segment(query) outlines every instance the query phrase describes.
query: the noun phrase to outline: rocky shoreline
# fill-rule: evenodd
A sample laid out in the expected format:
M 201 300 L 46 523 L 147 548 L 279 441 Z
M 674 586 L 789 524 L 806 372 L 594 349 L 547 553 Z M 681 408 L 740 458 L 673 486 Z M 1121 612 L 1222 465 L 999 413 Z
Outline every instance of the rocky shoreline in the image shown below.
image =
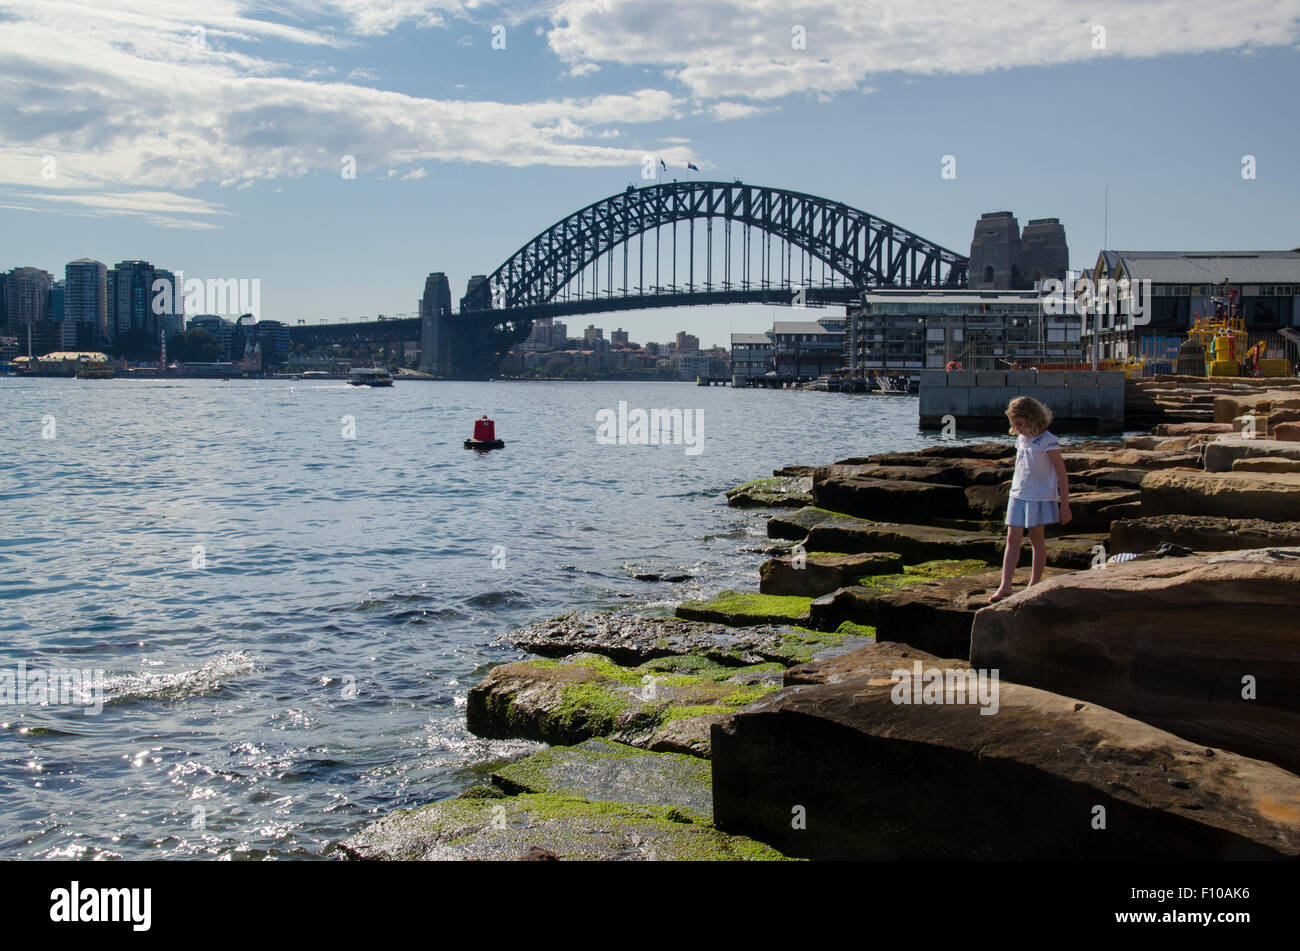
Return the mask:
M 766 516 L 770 547 L 758 591 L 728 591 L 677 606 L 674 618 L 621 612 L 575 612 L 512 631 L 503 639 L 534 658 L 497 666 L 467 695 L 467 726 L 482 738 L 532 738 L 551 747 L 505 766 L 457 798 L 386 816 L 337 846 L 352 859 L 461 859 L 1296 858 L 1300 850 L 1300 495 L 1300 390 L 1210 394 L 1198 385 L 1183 403 L 1215 418 L 1157 424 L 1149 434 L 1063 446 L 1075 520 L 1049 529 L 1048 572 L 1030 589 L 1027 541 L 1013 596 L 994 605 L 1015 447 L 1008 442 L 946 443 L 910 453 L 883 453 L 817 467 L 791 466 L 727 492 L 729 504 Z M 1177 387 L 1163 386 L 1164 399 L 1179 404 Z

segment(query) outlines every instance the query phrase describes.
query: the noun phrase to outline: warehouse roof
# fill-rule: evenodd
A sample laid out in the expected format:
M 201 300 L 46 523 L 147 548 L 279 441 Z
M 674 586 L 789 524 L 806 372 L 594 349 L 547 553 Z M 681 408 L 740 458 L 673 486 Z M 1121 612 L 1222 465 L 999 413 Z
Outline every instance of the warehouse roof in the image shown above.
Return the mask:
M 1219 283 L 1226 279 L 1236 283 L 1300 283 L 1300 251 L 1147 252 L 1115 251 L 1113 256 L 1123 262 L 1127 275 L 1134 280 L 1150 279 L 1154 282 L 1200 284 Z
M 836 334 L 841 332 L 829 330 L 821 324 L 815 321 L 774 321 L 772 334 Z

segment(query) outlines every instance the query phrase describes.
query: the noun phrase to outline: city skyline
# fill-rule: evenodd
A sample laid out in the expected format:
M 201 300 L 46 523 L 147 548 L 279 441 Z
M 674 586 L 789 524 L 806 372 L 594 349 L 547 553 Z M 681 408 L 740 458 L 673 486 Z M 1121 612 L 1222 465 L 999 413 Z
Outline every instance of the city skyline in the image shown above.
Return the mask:
M 195 9 L 182 4 L 47 5 L 5 2 L 0 77 L 12 93 L 1 110 L 0 201 L 10 226 L 0 238 L 0 270 L 33 265 L 59 274 L 67 261 L 143 259 L 202 278 L 260 278 L 265 316 L 288 323 L 415 312 L 425 274 L 445 270 L 458 300 L 471 273 L 488 273 L 526 241 L 575 209 L 639 183 L 647 155 L 660 176 L 744 181 L 809 192 L 861 208 L 964 254 L 979 214 L 1008 209 L 1021 219 L 1059 217 L 1070 240 L 1072 267 L 1090 266 L 1100 248 L 1232 250 L 1295 247 L 1300 198 L 1292 167 L 1300 136 L 1288 116 L 1296 64 L 1298 4 L 1097 4 L 1083 18 L 1062 2 L 1005 11 L 956 2 L 789 9 L 776 4 L 596 4 L 579 0 L 527 6 L 416 2 L 394 11 L 379 3 L 286 5 L 273 12 L 229 0 Z M 684 326 L 710 344 L 799 315 L 766 305 L 625 312 L 618 319 L 636 340 L 665 340 Z

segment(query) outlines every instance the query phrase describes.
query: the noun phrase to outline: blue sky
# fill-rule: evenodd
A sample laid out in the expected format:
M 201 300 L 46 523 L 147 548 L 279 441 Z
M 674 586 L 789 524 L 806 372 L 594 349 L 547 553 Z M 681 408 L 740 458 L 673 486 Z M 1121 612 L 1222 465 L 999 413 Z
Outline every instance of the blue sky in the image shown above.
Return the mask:
M 436 0 L 245 3 L 233 0 L 82 4 L 36 0 L 0 5 L 0 268 L 36 265 L 60 275 L 67 260 L 144 258 L 195 277 L 260 278 L 263 315 L 288 321 L 412 312 L 429 270 L 447 271 L 458 299 L 470 274 L 489 272 L 537 232 L 582 206 L 639 181 L 642 155 L 663 156 L 678 177 L 690 159 L 705 177 L 793 188 L 846 202 L 966 254 L 977 215 L 992 210 L 1063 219 L 1075 267 L 1091 264 L 1103 242 L 1103 192 L 1110 185 L 1109 246 L 1128 249 L 1274 249 L 1300 246 L 1300 137 L 1294 91 L 1300 84 L 1300 4 L 1295 2 L 975 3 L 952 0 L 785 4 L 761 0 L 582 0 L 505 4 Z M 777 308 L 728 307 L 612 314 L 591 319 L 608 330 L 622 324 L 640 342 L 688 328 L 707 345 L 799 315 Z M 343 155 L 356 157 L 356 179 L 340 176 Z M 956 179 L 939 175 L 945 154 L 956 157 Z M 1242 179 L 1244 155 L 1255 156 L 1256 178 Z M 492 49 L 493 26 L 504 27 L 505 49 Z

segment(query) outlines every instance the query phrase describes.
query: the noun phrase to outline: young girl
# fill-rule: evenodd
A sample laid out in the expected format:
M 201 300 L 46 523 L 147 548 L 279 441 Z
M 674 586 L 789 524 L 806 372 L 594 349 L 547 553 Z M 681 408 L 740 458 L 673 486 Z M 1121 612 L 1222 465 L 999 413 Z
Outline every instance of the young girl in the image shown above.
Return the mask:
M 1011 427 L 1009 433 L 1018 435 L 1016 461 L 1006 520 L 1008 531 L 1000 588 L 989 598 L 992 603 L 1012 594 L 1012 579 L 1019 562 L 1023 535 L 1028 531 L 1032 548 L 1031 586 L 1040 580 L 1045 566 L 1045 525 L 1055 523 L 1066 524 L 1072 519 L 1068 499 L 1069 491 L 1068 480 L 1057 437 L 1048 431 L 1052 418 L 1051 409 L 1035 399 L 1021 396 L 1011 400 L 1006 412 Z

